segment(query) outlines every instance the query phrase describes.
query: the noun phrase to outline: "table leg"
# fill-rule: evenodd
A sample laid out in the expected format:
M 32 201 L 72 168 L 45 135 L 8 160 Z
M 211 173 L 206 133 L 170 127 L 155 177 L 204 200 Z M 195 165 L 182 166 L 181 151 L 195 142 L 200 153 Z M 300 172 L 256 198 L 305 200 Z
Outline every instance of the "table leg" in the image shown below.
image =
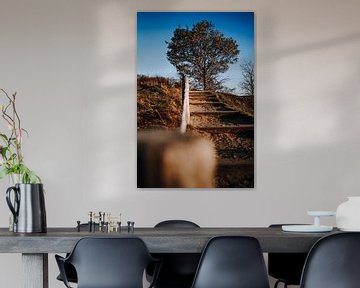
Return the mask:
M 38 254 L 22 253 L 22 262 L 23 284 L 23 288 L 48 288 L 48 254 Z

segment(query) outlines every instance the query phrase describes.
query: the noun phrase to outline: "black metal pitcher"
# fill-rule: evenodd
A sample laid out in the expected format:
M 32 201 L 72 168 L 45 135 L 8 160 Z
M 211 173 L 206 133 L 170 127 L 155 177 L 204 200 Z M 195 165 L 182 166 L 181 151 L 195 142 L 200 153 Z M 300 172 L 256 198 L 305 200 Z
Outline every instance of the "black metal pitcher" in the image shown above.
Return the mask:
M 15 184 L 15 186 L 9 187 L 6 192 L 6 200 L 9 207 L 13 215 L 14 220 L 13 223 L 13 232 L 30 233 L 38 233 L 47 232 L 45 203 L 44 193 L 42 184 Z M 11 197 L 12 192 L 15 194 Z

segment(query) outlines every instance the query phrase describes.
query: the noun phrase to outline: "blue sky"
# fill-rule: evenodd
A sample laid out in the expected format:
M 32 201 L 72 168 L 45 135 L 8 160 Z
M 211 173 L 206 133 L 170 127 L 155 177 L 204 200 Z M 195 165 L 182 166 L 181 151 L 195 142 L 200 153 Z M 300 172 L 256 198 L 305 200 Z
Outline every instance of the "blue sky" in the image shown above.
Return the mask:
M 248 59 L 254 61 L 254 14 L 251 12 L 137 12 L 137 73 L 152 76 L 178 77 L 175 67 L 166 59 L 167 45 L 164 41 L 170 41 L 174 31 L 178 27 L 187 27 L 192 28 L 192 25 L 202 20 L 207 20 L 213 23 L 216 29 L 223 33 L 225 37 L 231 37 L 238 43 L 240 51 L 239 61 L 235 64 L 231 65 L 230 69 L 225 73 L 220 75 L 220 77 L 230 79 L 224 84 L 229 87 L 238 89 L 238 84 L 241 80 L 241 71 L 239 66 L 239 62 L 244 59 Z

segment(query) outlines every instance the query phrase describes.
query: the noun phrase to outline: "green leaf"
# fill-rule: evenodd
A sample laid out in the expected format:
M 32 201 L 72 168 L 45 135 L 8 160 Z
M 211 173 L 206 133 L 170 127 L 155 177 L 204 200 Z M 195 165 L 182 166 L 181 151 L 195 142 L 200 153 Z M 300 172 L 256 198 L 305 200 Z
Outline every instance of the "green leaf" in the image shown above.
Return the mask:
M 17 158 L 17 154 L 15 153 L 13 153 L 10 158 L 10 159 L 14 159 L 13 160 Z
M 4 158 L 6 158 L 6 152 L 8 151 L 8 147 L 2 147 L 1 150 L 1 156 Z
M 20 129 L 25 132 L 27 137 L 29 136 L 29 134 L 27 130 L 23 128 Z
M 34 184 L 42 182 L 38 180 L 40 179 L 39 178 L 33 171 L 29 171 L 28 175 L 30 183 Z
M 33 184 L 41 183 L 41 181 L 40 177 L 37 176 L 34 171 L 31 170 L 26 166 L 22 163 L 18 165 L 19 172 L 22 176 L 21 175 L 23 184 L 24 183 L 28 183 Z
M 1 137 L 3 141 L 7 143 L 8 141 L 8 137 L 4 134 L 0 133 L 0 139 Z

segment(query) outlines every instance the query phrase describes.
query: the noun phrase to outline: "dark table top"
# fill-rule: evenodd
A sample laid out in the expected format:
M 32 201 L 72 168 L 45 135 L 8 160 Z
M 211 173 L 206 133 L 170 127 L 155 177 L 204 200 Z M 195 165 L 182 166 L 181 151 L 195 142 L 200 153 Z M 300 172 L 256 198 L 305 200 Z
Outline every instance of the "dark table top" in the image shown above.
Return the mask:
M 31 233 L 23 234 L 10 232 L 5 228 L 0 228 L 0 253 L 61 253 L 70 252 L 78 240 L 83 237 L 140 237 L 146 244 L 150 252 L 155 253 L 201 253 L 208 240 L 214 236 L 229 235 L 238 235 L 251 236 L 258 239 L 262 248 L 263 252 L 308 252 L 314 243 L 323 236 L 339 232 L 336 229 L 329 233 L 305 233 L 283 232 L 280 227 L 270 228 L 265 227 L 251 228 L 179 228 L 174 229 L 162 228 L 135 228 L 133 232 L 128 232 L 126 227 L 120 232 L 103 233 L 98 231 L 94 232 L 82 231 L 78 233 L 76 228 L 48 228 L 48 233 Z

